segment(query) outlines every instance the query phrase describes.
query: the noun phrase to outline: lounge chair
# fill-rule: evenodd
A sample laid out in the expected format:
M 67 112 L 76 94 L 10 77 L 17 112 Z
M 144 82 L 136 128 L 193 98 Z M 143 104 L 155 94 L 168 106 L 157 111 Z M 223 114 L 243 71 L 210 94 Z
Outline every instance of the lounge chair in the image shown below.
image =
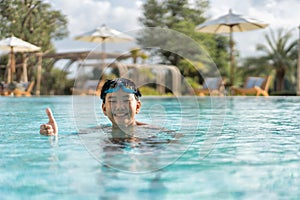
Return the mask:
M 224 90 L 224 86 L 222 78 L 218 77 L 207 77 L 209 78 L 205 78 L 204 82 L 203 87 L 202 89 L 195 89 L 195 93 L 200 96 L 211 95 L 219 96 L 223 95 Z
M 12 93 L 15 94 L 13 95 L 17 97 L 22 96 L 31 96 L 31 92 L 34 86 L 35 82 L 33 81 L 29 83 L 24 91 L 19 88 L 15 88 Z
M 269 96 L 268 91 L 271 77 L 269 76 L 265 76 L 267 77 L 248 77 L 245 82 L 243 88 L 241 88 L 231 87 L 231 93 L 234 95 L 254 95 L 258 96 L 262 95 L 265 96 Z
M 0 95 L 3 96 L 9 96 L 10 94 L 10 92 L 7 88 L 7 84 L 3 83 L 0 83 Z

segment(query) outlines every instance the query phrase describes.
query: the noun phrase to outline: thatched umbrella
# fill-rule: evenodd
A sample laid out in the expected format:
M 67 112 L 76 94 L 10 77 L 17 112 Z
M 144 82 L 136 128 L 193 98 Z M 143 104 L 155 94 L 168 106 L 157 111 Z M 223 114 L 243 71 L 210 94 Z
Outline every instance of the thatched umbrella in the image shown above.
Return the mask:
M 10 83 L 13 81 L 13 74 L 15 71 L 15 57 L 14 53 L 17 52 L 30 52 L 39 51 L 40 49 L 40 47 L 38 47 L 25 41 L 13 36 L 11 36 L 0 41 L 0 49 L 6 51 L 10 51 L 10 55 L 9 64 L 7 70 L 7 82 Z M 23 70 L 23 73 L 27 72 L 25 71 L 27 70 Z
M 134 40 L 134 38 L 116 30 L 110 28 L 105 25 L 101 25 L 103 26 L 97 28 L 93 30 L 76 37 L 75 36 L 75 40 L 83 41 L 88 42 L 101 43 L 102 45 L 102 58 L 103 64 L 106 57 L 105 54 L 105 43 L 114 43 L 125 42 L 129 42 Z
M 261 21 L 248 17 L 232 13 L 231 9 L 230 9 L 228 14 L 224 15 L 212 20 L 207 21 L 201 24 L 196 27 L 196 31 L 207 33 L 229 33 L 230 35 L 230 82 L 233 86 L 234 82 L 234 70 L 233 43 L 232 36 L 233 32 L 242 32 L 254 30 L 258 29 L 262 29 L 268 26 L 269 25 Z

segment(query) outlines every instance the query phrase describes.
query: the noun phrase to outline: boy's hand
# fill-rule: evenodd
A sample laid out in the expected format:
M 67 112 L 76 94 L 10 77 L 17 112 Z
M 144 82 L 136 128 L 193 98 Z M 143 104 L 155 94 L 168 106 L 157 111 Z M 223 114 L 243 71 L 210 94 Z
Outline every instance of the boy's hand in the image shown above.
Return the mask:
M 47 108 L 46 110 L 47 116 L 48 114 L 49 122 L 46 124 L 42 124 L 40 127 L 40 134 L 47 136 L 54 136 L 58 134 L 58 128 L 55 120 L 52 114 L 52 112 L 50 108 Z

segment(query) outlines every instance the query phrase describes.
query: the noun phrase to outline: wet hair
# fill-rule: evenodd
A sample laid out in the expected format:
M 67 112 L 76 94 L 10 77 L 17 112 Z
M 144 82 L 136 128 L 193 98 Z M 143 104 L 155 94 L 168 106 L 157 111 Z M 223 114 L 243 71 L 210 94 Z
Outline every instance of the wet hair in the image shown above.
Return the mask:
M 134 82 L 128 79 L 124 78 L 118 78 L 111 80 L 107 80 L 104 84 L 101 90 L 100 98 L 102 99 L 103 103 L 105 103 L 105 100 L 106 94 L 118 91 L 121 87 L 123 90 L 123 91 L 134 94 L 137 100 L 142 96 L 139 90 L 136 86 Z

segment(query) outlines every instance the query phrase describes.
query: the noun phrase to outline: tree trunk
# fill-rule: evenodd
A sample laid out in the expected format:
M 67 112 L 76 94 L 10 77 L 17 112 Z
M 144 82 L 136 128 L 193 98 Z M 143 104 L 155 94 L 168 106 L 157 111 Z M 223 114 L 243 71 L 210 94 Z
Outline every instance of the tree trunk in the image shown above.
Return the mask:
M 276 69 L 276 91 L 280 91 L 284 90 L 284 81 L 285 71 L 284 67 L 279 67 L 281 68 Z

